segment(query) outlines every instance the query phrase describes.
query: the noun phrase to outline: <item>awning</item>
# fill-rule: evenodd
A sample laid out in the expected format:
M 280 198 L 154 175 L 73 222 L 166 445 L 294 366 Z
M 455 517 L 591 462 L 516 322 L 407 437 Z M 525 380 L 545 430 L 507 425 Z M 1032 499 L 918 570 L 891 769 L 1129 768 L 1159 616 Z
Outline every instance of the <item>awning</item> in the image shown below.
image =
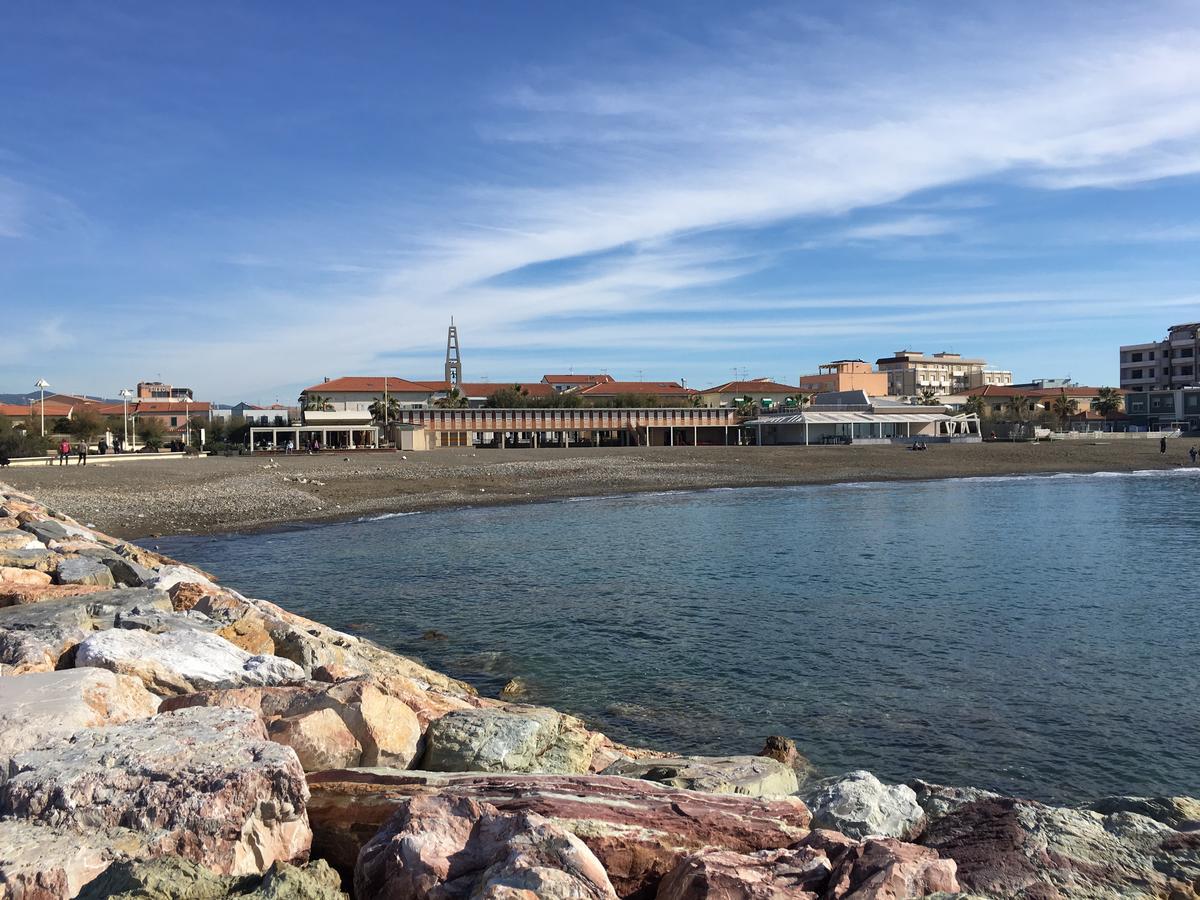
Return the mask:
M 906 423 L 923 424 L 955 420 L 963 418 L 946 414 L 923 413 L 905 414 L 884 414 L 853 412 L 807 412 L 803 413 L 778 415 L 755 418 L 743 424 L 756 426 L 761 425 L 870 424 L 901 424 Z

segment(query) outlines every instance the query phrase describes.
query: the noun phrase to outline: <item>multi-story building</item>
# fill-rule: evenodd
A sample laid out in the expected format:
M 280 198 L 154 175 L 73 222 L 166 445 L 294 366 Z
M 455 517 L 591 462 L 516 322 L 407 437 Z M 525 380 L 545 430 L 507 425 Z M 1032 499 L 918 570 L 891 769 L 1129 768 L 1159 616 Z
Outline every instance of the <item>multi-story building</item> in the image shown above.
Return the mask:
M 941 352 L 927 355 L 919 351 L 901 350 L 890 357 L 877 360 L 877 368 L 888 376 L 888 394 L 892 396 L 915 396 L 928 389 L 940 394 L 957 394 L 988 385 L 1012 385 L 1012 371 L 989 369 L 984 359 L 966 358 L 957 353 Z
M 177 387 L 159 382 L 138 382 L 135 396 L 139 399 L 166 400 L 181 400 L 185 398 L 192 399 L 194 395 L 191 388 Z
M 889 392 L 889 377 L 886 372 L 874 371 L 869 363 L 860 359 L 837 360 L 819 366 L 817 375 L 801 375 L 798 383 L 802 392 L 813 394 L 860 390 L 871 396 L 886 396 Z
M 1153 430 L 1179 429 L 1185 432 L 1200 430 L 1200 389 L 1182 388 L 1167 390 L 1138 390 L 1134 387 L 1125 398 L 1126 414 L 1133 424 Z
M 1125 390 L 1136 392 L 1168 390 L 1200 385 L 1197 368 L 1200 351 L 1200 322 L 1170 326 L 1166 340 L 1154 342 L 1121 346 L 1119 351 L 1120 387 Z

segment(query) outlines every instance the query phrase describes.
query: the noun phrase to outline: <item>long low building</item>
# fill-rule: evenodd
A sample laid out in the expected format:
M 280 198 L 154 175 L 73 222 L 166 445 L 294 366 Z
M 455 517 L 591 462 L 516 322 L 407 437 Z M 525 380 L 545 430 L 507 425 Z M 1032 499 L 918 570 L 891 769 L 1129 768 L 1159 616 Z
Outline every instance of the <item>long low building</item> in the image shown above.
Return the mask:
M 919 406 L 880 399 L 873 400 L 862 390 L 817 395 L 812 405 L 800 411 L 761 415 L 744 423 L 755 430 L 756 442 L 761 445 L 782 444 L 831 444 L 893 443 L 919 440 L 923 442 L 977 442 L 982 440 L 979 418 L 972 414 L 951 414 L 942 406 Z
M 730 409 L 649 407 L 645 408 L 596 408 L 446 409 L 400 410 L 396 424 L 403 430 L 419 432 L 429 448 L 493 444 L 498 447 L 527 446 L 559 446 L 612 444 L 626 446 L 726 445 L 738 443 L 740 418 Z M 405 444 L 403 436 L 396 445 Z M 412 449 L 422 449 L 418 442 Z

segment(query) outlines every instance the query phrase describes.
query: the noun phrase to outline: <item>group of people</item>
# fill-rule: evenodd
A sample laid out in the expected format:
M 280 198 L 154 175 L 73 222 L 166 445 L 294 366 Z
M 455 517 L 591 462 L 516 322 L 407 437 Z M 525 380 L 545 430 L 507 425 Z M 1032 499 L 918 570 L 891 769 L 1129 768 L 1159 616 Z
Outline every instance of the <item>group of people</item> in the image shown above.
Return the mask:
M 928 450 L 928 445 L 924 442 L 915 442 L 911 445 L 910 450 L 915 451 L 923 451 Z
M 72 454 L 72 445 L 67 439 L 63 439 L 58 446 L 58 453 L 57 458 L 59 465 L 67 465 Z M 89 450 L 88 445 L 86 440 L 79 440 L 75 446 L 74 450 L 77 460 L 77 465 L 86 465 Z
M 306 440 L 303 444 L 303 448 L 308 455 L 318 452 L 322 449 L 320 438 L 314 438 L 310 441 Z M 296 451 L 295 442 L 290 438 L 286 443 L 284 449 L 285 455 L 291 454 Z

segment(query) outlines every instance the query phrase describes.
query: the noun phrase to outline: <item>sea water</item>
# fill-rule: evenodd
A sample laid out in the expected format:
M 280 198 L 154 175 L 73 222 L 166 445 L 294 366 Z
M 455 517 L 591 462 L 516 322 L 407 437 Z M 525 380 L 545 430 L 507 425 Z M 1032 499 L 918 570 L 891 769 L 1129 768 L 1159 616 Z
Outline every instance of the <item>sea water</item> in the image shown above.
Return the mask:
M 822 771 L 868 768 L 884 779 L 973 785 L 1048 801 L 1077 801 L 1109 794 L 1200 794 L 1200 478 L 1194 469 L 1174 473 L 1005 478 L 705 491 L 433 512 L 237 535 L 157 539 L 146 543 L 215 573 L 231 586 L 420 659 L 494 694 L 513 676 L 529 684 L 528 701 L 574 712 L 619 741 L 702 754 L 754 753 L 771 734 L 789 735 Z

